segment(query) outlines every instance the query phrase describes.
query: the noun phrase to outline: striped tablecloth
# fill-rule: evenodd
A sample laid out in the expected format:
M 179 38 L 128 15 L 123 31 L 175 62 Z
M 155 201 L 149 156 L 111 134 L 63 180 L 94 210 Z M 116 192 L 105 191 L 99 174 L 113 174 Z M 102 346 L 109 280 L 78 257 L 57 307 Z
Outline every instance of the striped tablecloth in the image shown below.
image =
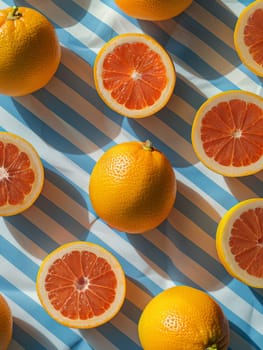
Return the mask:
M 263 349 L 263 291 L 251 288 L 230 277 L 219 262 L 215 251 L 215 235 L 217 224 L 224 213 L 237 202 L 252 197 L 263 197 L 263 173 L 239 179 L 230 179 L 214 174 L 202 165 L 194 155 L 190 139 L 191 125 L 196 111 L 207 98 L 219 92 L 231 89 L 242 89 L 262 94 L 262 80 L 251 73 L 241 64 L 233 45 L 233 29 L 238 16 L 244 7 L 253 1 L 219 0 L 195 0 L 185 13 L 171 20 L 160 22 L 140 21 L 126 17 L 116 6 L 113 0 L 51 0 L 13 1 L 0 1 L 0 8 L 15 5 L 33 7 L 46 15 L 56 28 L 62 48 L 62 60 L 56 75 L 46 87 L 31 95 L 14 99 L 0 95 L 0 129 L 21 135 L 33 144 L 41 156 L 45 169 L 45 182 L 42 194 L 33 206 L 23 214 L 0 219 L 0 290 L 9 303 L 13 313 L 14 327 L 10 350 L 64 350 L 68 349 L 81 350 L 140 350 L 137 332 L 137 323 L 143 308 L 152 296 L 171 286 L 186 284 L 206 291 L 220 303 L 230 323 L 231 333 L 230 349 L 235 350 Z M 149 139 L 170 159 L 177 177 L 178 187 L 177 199 L 169 218 L 156 229 L 143 235 L 129 235 L 113 231 L 97 218 L 91 206 L 87 189 L 90 174 L 95 163 L 103 152 L 115 144 L 130 140 L 144 140 Z M 62 244 L 73 240 L 87 240 L 104 246 L 118 258 L 124 269 L 127 277 L 127 296 L 120 313 L 110 322 L 96 329 L 80 331 L 64 327 L 52 320 L 41 307 L 35 291 L 35 279 L 41 261 L 50 251 Z M 127 32 L 142 32 L 153 36 L 169 51 L 177 71 L 177 82 L 172 98 L 167 106 L 155 116 L 139 120 L 130 120 L 115 113 L 105 106 L 97 94 L 94 85 L 92 69 L 96 55 L 105 42 L 118 34 Z

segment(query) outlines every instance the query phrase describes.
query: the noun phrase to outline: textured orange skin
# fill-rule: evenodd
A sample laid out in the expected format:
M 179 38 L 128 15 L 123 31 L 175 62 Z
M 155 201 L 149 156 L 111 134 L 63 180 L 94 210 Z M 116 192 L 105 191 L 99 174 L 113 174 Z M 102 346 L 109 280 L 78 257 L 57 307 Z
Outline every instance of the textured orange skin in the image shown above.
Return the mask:
M 162 349 L 169 350 L 206 350 L 210 349 L 227 350 L 229 342 L 229 325 L 219 305 L 206 293 L 200 290 L 186 286 L 177 286 L 168 289 L 162 292 L 151 300 L 146 306 L 141 315 L 138 325 L 139 339 L 144 350 L 158 350 Z M 213 348 L 213 345 L 218 347 Z
M 0 349 L 2 350 L 6 350 L 11 340 L 12 334 L 12 323 L 13 325 L 11 311 L 6 301 L 2 295 L 0 295 Z
M 155 149 L 149 150 L 145 150 L 141 142 L 134 141 L 132 142 L 127 142 L 114 146 L 110 149 L 99 159 L 94 168 L 91 175 L 89 187 L 90 198 L 95 211 L 104 221 L 117 230 L 129 233 L 141 233 L 156 227 L 167 218 L 174 204 L 176 193 L 176 179 L 171 165 L 167 158 L 160 152 Z
M 176 16 L 183 12 L 186 8 L 190 6 L 193 0 L 115 0 L 115 2 L 120 8 L 123 12 L 132 17 L 139 19 L 150 20 L 155 21 L 166 20 Z
M 56 34 L 55 30 L 50 22 L 40 13 L 30 8 L 19 7 L 17 11 L 21 16 L 12 20 L 8 19 L 8 14 L 12 13 L 13 8 L 7 8 L 0 11 L 0 93 L 11 96 L 22 96 L 33 92 L 45 86 L 57 70 L 60 61 L 61 53 L 61 49 Z

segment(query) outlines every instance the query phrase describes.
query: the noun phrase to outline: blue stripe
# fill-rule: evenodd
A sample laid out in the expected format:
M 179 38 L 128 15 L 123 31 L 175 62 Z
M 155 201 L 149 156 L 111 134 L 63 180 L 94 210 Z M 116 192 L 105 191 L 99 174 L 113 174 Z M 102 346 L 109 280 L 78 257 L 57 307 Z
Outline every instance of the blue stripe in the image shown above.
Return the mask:
M 45 247 L 46 250 L 51 251 L 57 247 L 57 245 L 55 241 L 44 233 L 41 229 L 32 223 L 21 214 L 13 216 L 11 216 L 6 218 L 6 220 L 9 224 L 13 225 L 16 229 L 21 231 L 28 238 L 33 242 L 38 245 L 42 247 Z M 15 265 L 15 261 L 12 263 Z
M 200 6 L 204 8 L 219 20 L 233 30 L 235 25 L 236 19 L 237 19 L 235 15 L 224 6 L 219 3 L 221 2 L 214 2 L 202 0 L 196 0 L 196 1 Z
M 73 235 L 74 235 L 76 240 L 82 240 L 86 235 L 88 228 L 84 226 L 80 223 L 74 218 L 74 212 L 72 213 L 73 215 L 71 216 L 54 204 L 49 200 L 43 196 L 41 196 L 38 201 L 37 205 L 39 209 L 62 225 L 65 229 Z
M 90 172 L 94 165 L 94 161 L 89 158 L 87 154 L 83 158 L 77 157 L 82 151 L 78 149 L 75 145 L 71 143 L 65 138 L 39 119 L 30 111 L 24 107 L 19 103 L 17 101 L 12 105 L 11 100 L 7 100 L 11 103 L 5 103 L 5 110 L 14 116 L 19 121 L 23 124 L 28 124 L 33 131 L 41 136 L 43 140 L 54 147 L 54 149 L 59 148 L 63 149 L 67 156 L 71 161 L 75 163 L 84 170 L 89 170 Z M 63 116 L 64 114 L 62 113 L 69 112 L 64 110 L 65 111 L 60 111 Z M 55 97 L 53 98 L 59 103 L 60 103 Z M 1 96 L 0 99 L 1 102 Z
M 99 36 L 105 41 L 107 41 L 111 39 L 111 37 L 117 35 L 117 33 L 110 27 L 97 18 L 74 2 L 69 0 L 67 0 L 67 6 L 62 9 L 73 19 L 73 17 L 75 21 L 72 21 L 71 25 L 76 24 L 80 22 L 80 19 L 82 25 L 88 28 Z M 53 1 L 59 8 L 61 5 L 61 0 L 55 0 Z
M 24 321 L 21 320 L 17 321 L 15 320 L 13 324 L 13 330 L 12 339 L 13 339 L 19 344 L 26 349 L 32 349 L 42 350 L 53 349 L 54 347 L 50 341 L 45 337 L 44 339 L 44 335 L 40 334 L 30 325 Z M 19 322 L 20 325 L 22 322 L 27 330 L 27 332 L 17 324 Z M 41 339 L 41 342 L 45 344 L 45 346 L 40 343 L 37 339 Z
M 73 181 L 75 179 L 67 178 L 65 175 L 49 164 L 47 162 L 43 161 L 43 162 L 45 169 L 45 179 L 49 181 L 73 200 L 77 203 L 84 208 L 88 209 L 90 205 L 90 204 L 87 191 L 85 191 L 81 188 L 74 184 Z

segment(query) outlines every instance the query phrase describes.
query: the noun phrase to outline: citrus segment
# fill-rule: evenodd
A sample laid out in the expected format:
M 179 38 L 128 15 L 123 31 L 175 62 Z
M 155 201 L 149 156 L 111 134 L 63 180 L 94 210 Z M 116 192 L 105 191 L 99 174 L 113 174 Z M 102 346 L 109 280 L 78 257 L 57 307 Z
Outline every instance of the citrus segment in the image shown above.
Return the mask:
M 30 143 L 24 139 L 16 135 L 5 132 L 0 132 L 0 215 L 5 216 L 14 215 L 20 213 L 31 206 L 38 197 L 42 189 L 44 181 L 44 171 L 42 163 L 36 151 Z
M 11 96 L 19 96 L 31 93 L 45 86 L 55 73 L 60 62 L 61 50 L 57 36 L 54 28 L 49 20 L 39 12 L 31 8 L 14 6 L 0 10 L 0 28 L 1 32 L 0 41 L 0 93 Z
M 200 108 L 197 112 L 194 121 L 192 129 L 192 144 L 198 158 L 209 168 L 214 171 L 226 176 L 242 176 L 252 174 L 260 171 L 263 167 L 263 99 L 257 95 L 247 92 L 238 90 L 220 93 L 208 99 Z
M 263 1 L 259 0 L 260 1 L 255 1 L 246 7 L 244 9 L 239 16 L 235 27 L 234 34 L 234 42 L 236 50 L 241 60 L 247 67 L 249 69 L 257 75 L 263 77 L 263 56 L 262 52 L 263 48 L 263 29 L 262 25 L 263 17 Z
M 126 0 L 115 0 L 115 2 L 123 12 L 132 17 L 139 19 L 155 21 L 165 20 L 169 19 L 178 15 L 184 11 L 189 7 L 193 0 L 132 0 L 134 1 Z
M 107 150 L 97 162 L 91 173 L 89 188 L 90 199 L 94 209 L 98 216 L 104 220 L 107 224 L 116 229 L 128 233 L 141 233 L 156 227 L 167 218 L 174 204 L 176 193 L 176 179 L 171 164 L 164 154 L 154 148 L 149 141 L 144 143 L 136 141 L 132 141 L 116 145 Z
M 114 256 L 102 247 L 88 242 L 73 242 L 60 247 L 48 255 L 41 264 L 37 278 L 37 290 L 41 303 L 48 313 L 57 321 L 67 326 L 75 328 L 92 328 L 102 324 L 110 320 L 118 312 L 121 307 L 125 297 L 125 277 L 122 268 Z
M 205 350 L 210 350 L 214 349 L 221 350 L 227 350 L 229 342 L 229 324 L 222 310 L 217 302 L 205 292 L 188 286 L 176 286 L 163 291 L 151 299 L 144 309 L 139 319 L 138 328 L 139 339 L 144 350 L 158 350 L 162 349 L 169 350 Z
M 230 274 L 244 283 L 254 287 L 263 287 L 263 202 L 263 198 L 254 198 L 240 202 L 229 210 L 221 220 L 218 226 L 216 238 L 216 244 L 219 257 L 222 263 Z
M 96 88 L 100 96 L 108 106 L 117 112 L 125 116 L 135 118 L 146 117 L 155 113 L 166 105 L 173 91 L 175 84 L 175 70 L 171 60 L 164 48 L 152 38 L 144 34 L 133 33 L 120 35 L 107 42 L 98 54 L 94 66 L 94 76 Z
M 7 302 L 4 297 L 0 294 L 0 349 L 3 350 L 7 350 L 11 340 L 12 336 L 13 322 L 11 310 Z

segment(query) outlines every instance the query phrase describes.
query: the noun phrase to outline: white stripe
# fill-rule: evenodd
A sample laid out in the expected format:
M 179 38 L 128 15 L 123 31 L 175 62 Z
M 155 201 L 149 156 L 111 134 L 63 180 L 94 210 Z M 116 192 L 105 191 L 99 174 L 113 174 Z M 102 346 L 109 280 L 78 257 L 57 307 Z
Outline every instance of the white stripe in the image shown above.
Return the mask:
M 86 119 L 102 132 L 110 138 L 108 139 L 114 140 L 118 143 L 133 139 L 135 139 L 129 133 L 124 130 L 120 133 L 120 126 L 112 120 L 108 118 L 101 112 L 91 104 L 84 98 L 77 93 L 71 88 L 58 79 L 54 78 L 52 83 L 47 86 L 47 90 L 58 98 L 62 102 L 66 105 L 70 106 L 74 110 Z M 99 152 L 94 153 L 90 152 L 97 158 L 99 154 Z
M 90 150 L 97 149 L 98 156 L 102 154 L 102 151 L 91 141 L 76 129 L 69 124 L 63 120 L 63 115 L 59 116 L 52 111 L 48 108 L 42 103 L 33 95 L 27 95 L 29 96 L 15 98 L 19 103 L 35 115 L 40 120 L 50 127 L 50 128 L 58 133 L 78 148 L 84 153 L 89 153 Z M 60 85 L 58 79 L 54 77 L 52 81 L 46 87 L 47 90 L 49 90 L 50 85 L 55 84 L 56 89 L 59 89 Z M 59 144 L 57 146 L 59 149 Z M 67 98 L 67 96 L 64 97 Z
M 211 256 L 214 260 L 218 261 L 218 258 L 215 245 L 215 240 L 205 232 L 203 230 L 187 217 L 183 215 L 180 211 L 173 209 L 168 218 L 168 220 L 174 228 L 182 234 L 185 238 L 193 243 L 200 248 L 205 252 Z
M 28 259 L 32 260 L 35 264 L 39 265 L 42 259 L 46 256 L 46 252 L 38 245 L 36 244 L 24 235 L 21 231 L 16 228 L 10 223 L 5 223 L 5 221 L 2 217 L 0 220 L 0 236 L 1 236 L 25 255 Z
M 128 20 L 122 16 L 121 16 L 115 11 L 110 7 L 104 4 L 100 1 L 91 1 L 90 5 L 89 6 L 89 12 L 99 20 L 108 25 L 116 32 L 120 34 L 123 33 L 131 32 L 135 33 L 136 32 L 141 33 L 142 29 L 137 26 L 136 26 Z M 87 5 L 86 0 L 73 0 L 73 1 L 85 10 L 87 9 Z M 116 21 L 116 16 L 120 19 Z
M 221 217 L 226 211 L 226 209 L 218 203 L 200 188 L 194 184 L 187 178 L 180 173 L 176 171 L 176 175 L 177 181 L 178 191 L 184 195 L 191 202 L 198 208 L 199 208 L 210 217 L 213 221 L 218 221 Z
M 134 283 L 127 278 L 126 281 L 127 288 L 126 293 L 126 298 L 132 303 L 142 310 L 143 310 L 152 298 L 152 296 L 148 294 L 141 288 L 140 288 Z
M 118 348 L 116 347 L 96 329 L 89 329 L 87 330 L 82 330 L 78 331 L 79 336 L 86 340 L 89 345 L 95 350 L 99 349 L 104 350 L 118 350 Z M 34 350 L 38 350 L 36 349 L 31 349 Z M 57 349 L 60 350 L 62 349 Z
M 173 283 L 170 279 L 166 272 L 165 272 L 154 262 L 150 260 L 147 256 L 142 253 L 138 253 L 136 249 L 129 243 L 116 234 L 107 226 L 99 220 L 96 220 L 90 229 L 97 237 L 114 250 L 127 261 L 133 266 L 143 273 L 146 274 L 147 278 L 162 288 L 167 288 L 173 285 Z
M 72 217 L 80 224 L 88 229 L 89 225 L 91 224 L 95 217 L 90 212 L 88 215 L 88 209 L 84 201 L 80 204 L 76 201 L 69 195 L 63 191 L 62 191 L 52 183 L 46 180 L 45 183 L 42 195 L 46 197 L 50 201 L 55 204 L 59 208 Z
M 8 350 L 27 350 L 23 347 L 13 339 L 12 339 L 8 348 Z
M 239 16 L 241 12 L 246 6 L 241 3 L 239 2 L 241 1 L 229 0 L 222 0 L 222 5 L 228 10 L 234 14 L 235 14 L 236 17 L 240 17 Z
M 187 10 L 187 14 L 193 18 L 196 21 L 200 23 L 200 25 L 207 29 L 207 31 L 211 33 L 218 38 L 227 45 L 231 47 L 233 47 L 233 30 L 227 26 L 207 10 L 198 4 L 198 3 L 194 1 L 191 5 Z M 237 1 L 234 2 L 237 3 Z M 205 17 L 205 22 L 204 20 Z
M 140 343 L 138 338 L 137 329 L 137 325 L 128 318 L 121 312 L 120 312 L 112 319 L 111 323 L 120 330 L 124 334 L 134 342 L 138 344 L 139 345 Z
M 28 2 L 30 6 L 37 8 L 41 12 L 47 17 L 61 27 L 67 32 L 73 36 L 83 44 L 91 49 L 95 54 L 104 43 L 104 41 L 92 31 L 70 16 L 64 11 L 60 7 L 56 6 L 54 2 L 49 0 L 39 2 L 38 0 L 29 0 Z
M 53 219 L 35 206 L 32 206 L 29 210 L 25 211 L 24 215 L 27 219 L 41 230 L 59 245 L 72 241 L 75 241 L 79 239 L 75 237 L 75 236 L 68 231 L 65 227 L 59 224 Z

